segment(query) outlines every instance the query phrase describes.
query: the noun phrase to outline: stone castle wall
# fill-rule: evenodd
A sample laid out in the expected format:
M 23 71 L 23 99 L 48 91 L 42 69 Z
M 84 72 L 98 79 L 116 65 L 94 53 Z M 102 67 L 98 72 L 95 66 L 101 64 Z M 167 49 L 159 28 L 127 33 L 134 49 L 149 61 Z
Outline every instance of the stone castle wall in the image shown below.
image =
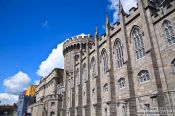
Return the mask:
M 95 38 L 89 35 L 85 36 L 80 36 L 72 38 L 65 42 L 63 48 L 63 52 L 65 59 L 64 64 L 64 81 L 65 91 L 63 103 L 63 116 L 124 116 L 128 115 L 133 116 L 139 115 L 139 113 L 146 112 L 145 109 L 158 108 L 155 110 L 161 111 L 161 108 L 168 106 L 170 111 L 172 112 L 172 107 L 175 106 L 175 76 L 172 68 L 172 62 L 175 58 L 175 43 L 169 45 L 165 36 L 163 25 L 164 21 L 168 20 L 171 24 L 175 34 L 175 0 L 170 1 L 164 5 L 160 6 L 158 10 L 152 6 L 150 0 L 138 0 L 138 8 L 132 8 L 128 16 L 122 12 L 120 14 L 120 23 L 117 23 L 112 26 L 109 26 L 108 18 L 106 21 L 106 32 L 103 36 L 99 37 L 97 31 Z M 133 34 L 135 28 L 140 29 L 141 34 L 144 51 L 143 57 L 138 59 L 136 53 L 136 47 Z M 123 54 L 122 65 L 123 66 L 119 67 L 119 60 L 118 52 L 115 47 L 115 46 L 119 40 L 121 42 Z M 139 77 L 143 72 L 149 77 L 147 81 L 140 82 Z M 103 65 L 105 59 L 103 59 L 103 53 L 106 53 L 107 57 L 107 64 Z M 126 80 L 122 87 L 118 82 L 122 79 Z M 94 65 L 92 61 L 96 60 Z

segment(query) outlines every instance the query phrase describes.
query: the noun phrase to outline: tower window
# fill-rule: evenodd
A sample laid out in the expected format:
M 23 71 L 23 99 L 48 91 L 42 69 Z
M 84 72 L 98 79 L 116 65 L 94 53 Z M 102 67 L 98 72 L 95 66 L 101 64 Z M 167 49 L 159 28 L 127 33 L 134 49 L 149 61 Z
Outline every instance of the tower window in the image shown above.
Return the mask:
M 92 91 L 92 95 L 95 95 L 95 88 L 93 88 Z
M 86 63 L 83 64 L 82 74 L 84 82 L 86 82 L 88 79 L 87 74 Z
M 51 102 L 51 106 L 55 106 L 55 102 Z
M 55 112 L 51 111 L 53 112 L 50 112 L 50 116 L 55 116 Z
M 103 88 L 104 92 L 107 92 L 108 90 L 108 83 L 106 83 Z
M 80 83 L 79 70 L 79 68 L 77 68 L 75 72 L 75 74 L 76 84 L 79 85 Z

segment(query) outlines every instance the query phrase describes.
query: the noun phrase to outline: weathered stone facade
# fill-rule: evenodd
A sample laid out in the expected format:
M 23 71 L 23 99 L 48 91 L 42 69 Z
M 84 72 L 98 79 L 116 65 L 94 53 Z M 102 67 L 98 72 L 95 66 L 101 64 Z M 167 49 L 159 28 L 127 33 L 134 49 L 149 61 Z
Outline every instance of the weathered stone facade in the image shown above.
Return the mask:
M 60 97 L 59 91 L 57 91 L 59 86 L 62 86 L 63 82 L 63 69 L 60 69 L 56 68 L 46 77 L 41 79 L 41 80 L 38 86 L 37 85 L 36 96 L 36 103 L 33 104 L 29 106 L 28 107 L 27 113 L 31 113 L 32 116 L 60 116 L 61 112 L 62 102 L 60 101 L 62 101 Z
M 150 115 L 147 112 L 157 113 L 161 111 L 167 111 L 165 114 L 161 113 L 158 115 L 166 115 L 168 114 L 175 115 L 175 0 L 138 0 L 138 8 L 133 8 L 129 11 L 129 15 L 125 14 L 121 4 L 119 4 L 119 8 L 120 22 L 115 24 L 112 26 L 109 24 L 108 17 L 106 17 L 106 33 L 100 37 L 98 35 L 98 29 L 96 29 L 95 38 L 90 35 L 84 36 L 78 36 L 70 39 L 65 42 L 63 48 L 63 52 L 65 60 L 64 63 L 64 81 L 65 91 L 63 101 L 63 116 L 135 116 L 140 115 L 145 112 L 144 116 Z M 168 111 L 164 109 L 167 106 Z

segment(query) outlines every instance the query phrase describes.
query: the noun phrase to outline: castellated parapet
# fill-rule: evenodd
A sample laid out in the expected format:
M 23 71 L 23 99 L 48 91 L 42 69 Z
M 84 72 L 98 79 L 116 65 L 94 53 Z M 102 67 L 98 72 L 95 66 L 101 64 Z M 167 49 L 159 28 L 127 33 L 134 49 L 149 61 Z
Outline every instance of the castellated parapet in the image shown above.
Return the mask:
M 69 38 L 64 44 L 63 47 L 63 54 L 64 54 L 70 50 L 77 49 L 81 48 L 79 47 L 83 45 L 84 45 L 89 42 L 93 41 L 93 36 L 89 34 L 87 35 L 81 34 L 83 35 L 79 35 L 74 37 Z

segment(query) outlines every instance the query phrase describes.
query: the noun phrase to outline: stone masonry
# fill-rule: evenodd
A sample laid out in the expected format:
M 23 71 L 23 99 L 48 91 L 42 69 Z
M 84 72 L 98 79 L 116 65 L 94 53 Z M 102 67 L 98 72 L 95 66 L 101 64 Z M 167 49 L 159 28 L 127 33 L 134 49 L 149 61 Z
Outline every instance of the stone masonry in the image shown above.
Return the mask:
M 60 116 L 62 109 L 62 98 L 60 98 L 60 95 L 58 89 L 63 83 L 63 69 L 55 68 L 47 77 L 43 77 L 40 81 L 39 85 L 37 86 L 36 93 L 36 103 L 29 105 L 27 111 L 29 114 L 30 112 L 32 116 Z
M 94 37 L 90 35 L 79 36 L 71 38 L 65 42 L 63 47 L 64 61 L 64 83 L 65 89 L 63 101 L 63 112 L 62 116 L 146 116 L 150 116 L 149 112 L 164 116 L 168 115 L 175 116 L 175 0 L 138 0 L 138 7 L 130 9 L 129 14 L 126 14 L 123 9 L 121 4 L 119 2 L 119 10 L 120 22 L 115 23 L 114 25 L 110 25 L 108 18 L 106 16 L 106 31 L 104 35 L 100 36 L 98 34 L 98 28 L 96 28 L 96 32 Z

